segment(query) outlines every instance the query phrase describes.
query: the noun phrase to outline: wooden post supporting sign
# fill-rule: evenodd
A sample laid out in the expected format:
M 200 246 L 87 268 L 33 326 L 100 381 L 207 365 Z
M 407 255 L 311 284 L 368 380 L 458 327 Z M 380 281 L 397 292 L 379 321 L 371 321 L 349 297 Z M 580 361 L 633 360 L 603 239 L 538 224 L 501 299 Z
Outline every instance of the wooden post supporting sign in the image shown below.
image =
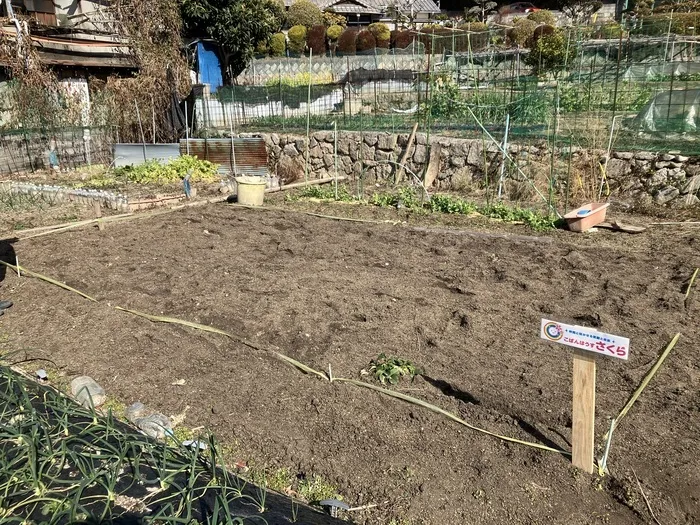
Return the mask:
M 594 438 L 595 406 L 596 363 L 594 355 L 589 352 L 575 350 L 573 360 L 573 402 L 572 425 L 572 465 L 592 474 L 594 470 Z
M 600 332 L 594 329 L 542 319 L 541 326 L 541 338 L 546 340 L 575 348 L 573 359 L 573 399 L 572 422 L 572 464 L 588 473 L 593 473 L 594 469 L 595 396 L 596 370 L 596 354 L 628 360 L 630 339 Z

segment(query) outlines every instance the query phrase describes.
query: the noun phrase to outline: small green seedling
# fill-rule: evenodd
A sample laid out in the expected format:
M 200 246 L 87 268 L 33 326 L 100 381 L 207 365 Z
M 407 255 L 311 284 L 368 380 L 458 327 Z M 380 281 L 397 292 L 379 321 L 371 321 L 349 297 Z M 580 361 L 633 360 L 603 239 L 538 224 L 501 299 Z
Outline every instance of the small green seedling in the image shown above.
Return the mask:
M 409 376 L 411 380 L 417 375 L 421 373 L 420 369 L 415 366 L 411 361 L 396 357 L 387 357 L 383 352 L 375 359 L 370 362 L 369 372 L 384 385 L 388 384 L 395 385 L 399 382 L 402 377 Z

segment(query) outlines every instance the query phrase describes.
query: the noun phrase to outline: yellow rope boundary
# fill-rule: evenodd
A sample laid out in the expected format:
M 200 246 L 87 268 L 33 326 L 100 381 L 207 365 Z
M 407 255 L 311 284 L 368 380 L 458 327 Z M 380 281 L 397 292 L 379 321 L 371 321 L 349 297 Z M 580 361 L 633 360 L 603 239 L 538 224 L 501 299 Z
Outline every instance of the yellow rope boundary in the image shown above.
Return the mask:
M 164 316 L 158 316 L 118 306 L 110 307 L 155 322 L 174 324 L 224 336 L 251 348 L 268 352 L 274 357 L 285 362 L 306 373 L 314 375 L 330 382 L 340 382 L 372 390 L 409 403 L 428 409 L 472 430 L 509 442 L 570 456 L 572 452 L 495 433 L 475 426 L 448 411 L 420 399 L 357 380 L 332 377 L 286 355 L 272 350 L 267 350 L 238 336 L 217 328 L 172 317 Z M 7 267 L 65 289 L 93 302 L 100 303 L 96 299 L 59 281 L 46 276 L 0 260 L 0 263 Z

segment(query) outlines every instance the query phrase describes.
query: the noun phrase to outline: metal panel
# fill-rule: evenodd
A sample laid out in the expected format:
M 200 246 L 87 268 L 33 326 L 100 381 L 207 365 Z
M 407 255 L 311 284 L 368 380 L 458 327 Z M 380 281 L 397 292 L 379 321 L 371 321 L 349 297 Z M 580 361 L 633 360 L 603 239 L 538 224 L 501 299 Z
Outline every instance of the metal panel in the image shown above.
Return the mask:
M 155 160 L 164 164 L 171 160 L 180 156 L 180 149 L 177 143 L 169 144 L 145 144 L 145 160 L 144 157 L 144 144 L 114 144 L 114 166 L 119 167 L 131 165 L 138 165 L 142 164 L 146 161 Z
M 235 157 L 236 175 L 245 175 L 266 177 L 268 173 L 268 159 L 266 146 L 262 138 L 233 138 Z M 219 169 L 220 173 L 229 175 L 233 173 L 234 156 L 231 149 L 231 139 L 189 139 L 189 154 L 203 160 L 207 160 L 220 165 Z M 180 154 L 186 154 L 188 150 L 186 140 L 180 140 Z

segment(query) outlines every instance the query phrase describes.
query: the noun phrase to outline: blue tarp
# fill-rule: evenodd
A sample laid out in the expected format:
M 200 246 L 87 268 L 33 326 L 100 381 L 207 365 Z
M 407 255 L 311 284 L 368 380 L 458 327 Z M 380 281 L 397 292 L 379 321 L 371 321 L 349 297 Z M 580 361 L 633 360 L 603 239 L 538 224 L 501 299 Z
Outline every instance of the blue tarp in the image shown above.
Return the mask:
M 221 63 L 217 52 L 217 48 L 214 43 L 206 42 L 198 42 L 197 47 L 197 57 L 198 71 L 201 83 L 210 85 L 210 92 L 215 93 L 219 87 L 223 86 L 223 81 Z

